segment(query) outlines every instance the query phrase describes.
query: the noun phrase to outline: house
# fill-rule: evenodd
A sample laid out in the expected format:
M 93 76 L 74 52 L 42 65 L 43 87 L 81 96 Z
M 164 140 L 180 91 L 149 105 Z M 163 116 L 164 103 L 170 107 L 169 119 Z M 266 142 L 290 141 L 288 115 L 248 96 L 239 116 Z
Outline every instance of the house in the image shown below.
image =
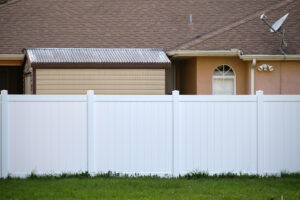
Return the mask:
M 97 94 L 157 94 L 168 93 L 175 89 L 179 90 L 181 94 L 253 94 L 257 90 L 264 90 L 264 94 L 300 94 L 300 2 L 296 0 L 255 0 L 251 1 L 193 0 L 178 1 L 164 0 L 126 0 L 120 1 L 90 0 L 57 1 L 35 0 L 12 0 L 0 5 L 0 74 L 1 80 L 0 89 L 8 89 L 9 93 L 65 93 L 74 94 L 83 93 L 87 89 L 99 89 Z M 135 82 L 130 88 L 126 88 L 120 81 L 109 87 L 107 92 L 101 76 L 94 87 L 88 77 L 85 81 L 91 86 L 76 86 L 79 82 L 75 79 L 66 86 L 61 83 L 67 82 L 65 77 L 54 83 L 57 78 L 68 75 L 70 71 L 80 73 L 79 68 L 93 74 L 91 65 L 85 61 L 86 52 L 93 51 L 98 52 L 93 64 L 98 66 L 97 71 L 109 70 L 113 73 L 118 73 L 122 69 L 126 69 L 129 74 L 136 67 L 141 70 L 149 70 L 150 60 L 147 67 L 143 60 L 138 64 L 133 60 L 117 63 L 117 58 L 124 49 L 130 50 L 129 55 L 134 56 L 135 52 L 159 49 L 159 55 L 164 56 L 164 62 L 154 69 L 163 79 L 158 83 Z M 290 14 L 284 24 L 287 47 L 284 48 L 285 56 L 279 50 L 281 37 L 277 34 L 271 33 L 268 28 L 260 19 L 262 13 L 266 14 L 271 24 L 288 12 Z M 43 81 L 47 85 L 39 85 L 39 74 L 46 64 L 39 60 L 30 61 L 30 56 L 38 53 L 43 49 L 48 51 L 46 60 L 52 69 L 47 69 L 48 73 L 56 73 L 56 79 Z M 113 58 L 113 66 L 106 65 L 104 57 Z M 109 55 L 114 48 L 120 53 L 114 58 Z M 73 58 L 72 52 L 79 50 L 81 54 Z M 153 76 L 149 74 L 143 75 L 139 74 L 139 78 L 144 80 L 143 76 Z M 75 60 L 64 61 L 66 57 L 70 56 Z M 9 78 L 8 74 L 13 74 L 14 78 Z M 58 54 L 53 57 L 53 50 Z M 25 80 L 22 85 L 19 80 Z M 153 62 L 159 58 L 155 56 Z M 54 84 L 58 88 L 51 88 Z M 73 90 L 73 86 L 80 89 Z M 170 61 L 166 60 L 166 54 Z M 70 67 L 66 72 L 66 66 Z
M 258 55 L 241 55 L 241 51 L 232 49 L 231 51 L 179 51 L 169 54 L 174 56 L 173 61 L 176 67 L 176 84 L 177 88 L 183 94 L 237 94 L 241 95 L 246 94 L 253 94 L 258 90 L 263 90 L 265 94 L 300 94 L 300 55 L 266 55 L 262 54 Z M 181 59 L 182 56 L 186 59 Z M 260 69 L 264 66 L 263 70 Z

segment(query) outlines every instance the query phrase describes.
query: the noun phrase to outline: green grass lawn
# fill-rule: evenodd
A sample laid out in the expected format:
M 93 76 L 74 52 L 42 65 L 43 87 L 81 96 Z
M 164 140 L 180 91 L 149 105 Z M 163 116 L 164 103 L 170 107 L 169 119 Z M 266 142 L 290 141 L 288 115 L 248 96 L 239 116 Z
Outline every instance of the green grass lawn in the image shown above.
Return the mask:
M 0 179 L 0 199 L 69 199 L 154 199 L 209 199 L 240 199 L 267 200 L 276 199 L 280 200 L 282 195 L 284 200 L 291 200 L 300 199 L 300 175 L 295 176 L 288 176 L 280 178 L 227 177 L 223 178 L 206 177 L 194 178 L 169 178 L 141 177 L 136 178 L 114 177 L 96 177 L 92 178 L 86 177 L 73 177 L 57 178 L 53 177 L 43 178 L 13 179 Z

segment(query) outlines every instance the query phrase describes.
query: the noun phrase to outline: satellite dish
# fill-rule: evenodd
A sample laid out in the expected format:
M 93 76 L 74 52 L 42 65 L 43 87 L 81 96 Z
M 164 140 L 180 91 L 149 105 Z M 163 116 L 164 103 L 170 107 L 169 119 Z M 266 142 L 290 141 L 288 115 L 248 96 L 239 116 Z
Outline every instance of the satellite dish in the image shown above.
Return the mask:
M 288 17 L 289 13 L 288 13 L 282 17 L 273 24 L 271 30 L 270 28 L 270 32 L 277 32 L 279 30 L 286 19 Z
M 282 26 L 282 25 L 288 17 L 289 13 L 285 14 L 284 16 L 279 19 L 272 25 L 267 21 L 267 17 L 264 12 L 260 17 L 260 18 L 264 23 L 270 27 L 270 32 L 275 33 L 279 33 L 281 36 L 281 40 L 280 49 L 279 49 L 282 54 L 285 54 L 284 49 L 283 51 L 284 46 L 288 46 L 287 45 L 284 39 L 285 39 L 285 30 Z

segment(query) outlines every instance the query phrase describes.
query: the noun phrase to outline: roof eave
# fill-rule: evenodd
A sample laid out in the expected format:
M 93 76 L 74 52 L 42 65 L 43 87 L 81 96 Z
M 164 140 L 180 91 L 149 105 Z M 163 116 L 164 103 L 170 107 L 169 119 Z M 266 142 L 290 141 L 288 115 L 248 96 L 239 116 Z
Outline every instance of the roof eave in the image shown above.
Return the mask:
M 250 61 L 254 59 L 256 59 L 258 61 L 295 61 L 300 60 L 300 54 L 295 54 L 291 55 L 240 55 L 240 59 L 244 60 L 245 61 Z
M 206 57 L 215 56 L 226 57 L 230 57 L 239 56 L 241 53 L 241 51 L 237 49 L 232 49 L 230 50 L 210 50 L 206 51 L 200 50 L 178 50 L 167 52 L 167 55 L 175 58 L 176 57 Z
M 0 60 L 23 60 L 24 58 L 24 54 L 0 54 Z

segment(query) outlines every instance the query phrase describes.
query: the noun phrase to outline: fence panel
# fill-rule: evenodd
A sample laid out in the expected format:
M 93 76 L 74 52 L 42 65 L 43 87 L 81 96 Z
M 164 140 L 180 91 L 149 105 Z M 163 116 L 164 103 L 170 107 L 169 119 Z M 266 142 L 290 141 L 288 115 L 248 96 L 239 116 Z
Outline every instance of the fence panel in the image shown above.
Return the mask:
M 87 138 L 86 131 L 87 127 L 86 118 L 86 102 L 70 101 L 69 97 L 64 98 L 64 96 L 56 97 L 50 97 L 51 101 L 47 101 L 47 96 L 28 96 L 24 98 L 21 96 L 11 96 L 8 106 L 9 116 L 8 115 L 9 133 L 9 160 L 8 164 L 9 172 L 13 175 L 23 176 L 33 171 L 39 174 L 62 173 L 64 172 L 73 173 L 87 170 Z
M 105 172 L 110 171 L 131 174 L 137 173 L 142 174 L 152 174 L 163 175 L 172 173 L 172 104 L 170 96 L 150 96 L 146 97 L 136 96 L 96 96 L 95 113 L 95 129 L 94 133 L 95 143 L 95 168 L 96 172 Z
M 239 98 L 226 96 L 210 97 L 206 96 L 202 97 L 188 97 L 181 97 L 180 110 L 180 154 L 180 173 L 183 174 L 193 171 L 204 171 L 211 174 L 228 172 L 239 173 L 256 173 L 257 169 L 257 152 L 256 144 L 257 140 L 256 115 L 256 98 L 248 96 Z
M 75 173 L 85 171 L 96 173 L 108 171 L 131 174 L 139 174 L 176 175 L 196 171 L 207 172 L 211 174 L 233 172 L 231 173 L 269 174 L 278 173 L 282 171 L 293 172 L 300 172 L 300 95 L 263 95 L 261 91 L 255 96 L 244 96 L 179 95 L 175 92 L 173 96 L 165 95 L 94 95 L 90 91 L 88 96 L 82 95 L 7 95 L 0 95 L 0 108 L 1 136 L 0 149 L 1 161 L 0 166 L 1 176 L 6 177 L 8 173 L 14 176 L 24 176 L 32 172 L 40 174 L 67 173 Z
M 294 172 L 299 172 L 300 168 L 300 100 L 299 96 L 277 96 L 272 96 L 264 95 L 264 134 L 262 138 L 262 152 L 260 152 L 262 155 L 262 173 L 279 173 L 283 171 Z

